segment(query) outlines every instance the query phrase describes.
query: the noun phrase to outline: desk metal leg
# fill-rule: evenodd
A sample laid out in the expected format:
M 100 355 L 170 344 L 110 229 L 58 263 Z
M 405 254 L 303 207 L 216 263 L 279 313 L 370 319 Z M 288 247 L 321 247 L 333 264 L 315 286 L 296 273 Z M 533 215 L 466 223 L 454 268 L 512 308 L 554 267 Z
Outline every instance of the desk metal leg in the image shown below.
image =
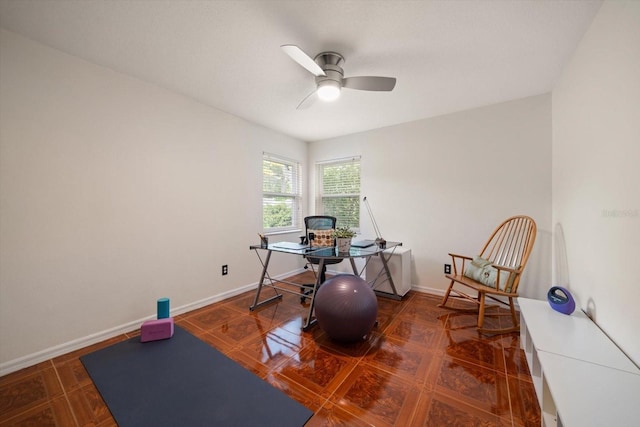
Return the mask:
M 265 277 L 268 277 L 268 267 L 272 251 L 268 250 L 266 258 L 263 263 L 258 253 L 258 256 L 261 261 L 263 268 L 261 276 L 256 294 L 253 305 L 249 307 L 250 311 L 254 311 L 258 307 L 262 305 L 270 302 L 276 299 L 282 299 L 282 294 L 278 293 L 274 296 L 262 302 L 258 303 L 261 291 L 264 283 Z
M 315 300 L 316 293 L 320 286 L 321 275 L 317 273 L 316 282 L 311 295 L 311 299 L 307 317 L 307 319 L 302 329 L 306 332 L 317 322 L 315 318 L 312 318 L 314 310 Z M 320 261 L 318 265 L 319 271 L 323 271 L 324 265 L 324 259 L 320 257 Z
M 267 248 L 267 254 L 264 262 L 257 250 L 258 246 L 250 248 L 255 250 L 263 267 L 258 286 L 253 303 L 249 308 L 251 312 L 263 305 L 283 298 L 283 294 L 279 291 L 292 293 L 296 293 L 290 289 L 276 286 L 276 284 L 280 283 L 292 286 L 300 286 L 296 283 L 288 282 L 285 280 L 276 280 L 271 278 L 268 272 L 268 268 L 273 250 Z M 309 297 L 305 297 L 310 299 L 310 303 L 307 314 L 307 318 L 302 327 L 303 331 L 307 331 L 318 322 L 314 317 L 315 301 L 316 294 L 321 286 L 321 274 L 316 274 L 316 281 Z M 383 252 L 377 252 L 376 255 L 380 256 L 383 266 L 383 270 L 391 286 L 393 294 L 391 294 L 374 290 L 377 295 L 398 300 L 403 299 L 397 292 L 387 261 L 391 258 L 392 252 L 389 257 L 385 257 Z M 276 295 L 263 301 L 259 300 L 264 286 L 274 288 Z M 353 257 L 349 257 L 353 273 L 357 276 L 361 276 L 362 271 L 359 273 Z M 318 272 L 324 271 L 325 265 L 325 258 L 321 256 L 318 265 Z M 368 261 L 373 254 L 363 256 Z M 374 279 L 372 287 L 374 287 L 378 278 Z M 378 274 L 381 275 L 382 271 Z
M 374 290 L 375 294 L 396 300 L 401 300 L 402 298 L 398 293 L 394 284 L 392 276 L 387 263 L 387 259 L 384 255 L 384 252 L 379 252 L 378 255 L 380 256 L 381 260 L 392 290 L 394 294 L 390 294 Z M 393 253 L 393 252 L 389 256 L 389 260 Z
M 354 258 L 350 258 L 350 261 L 354 275 L 359 276 L 361 276 L 360 272 L 358 272 L 357 266 L 356 266 Z

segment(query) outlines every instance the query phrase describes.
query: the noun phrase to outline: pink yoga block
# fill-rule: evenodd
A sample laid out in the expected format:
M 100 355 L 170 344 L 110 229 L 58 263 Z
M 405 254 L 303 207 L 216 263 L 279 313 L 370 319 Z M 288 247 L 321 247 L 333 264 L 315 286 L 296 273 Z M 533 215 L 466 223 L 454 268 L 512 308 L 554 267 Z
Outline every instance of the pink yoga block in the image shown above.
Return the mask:
M 173 318 L 164 318 L 162 319 L 145 321 L 141 327 L 141 335 L 140 342 L 146 342 L 153 341 L 171 338 L 174 333 L 174 322 Z

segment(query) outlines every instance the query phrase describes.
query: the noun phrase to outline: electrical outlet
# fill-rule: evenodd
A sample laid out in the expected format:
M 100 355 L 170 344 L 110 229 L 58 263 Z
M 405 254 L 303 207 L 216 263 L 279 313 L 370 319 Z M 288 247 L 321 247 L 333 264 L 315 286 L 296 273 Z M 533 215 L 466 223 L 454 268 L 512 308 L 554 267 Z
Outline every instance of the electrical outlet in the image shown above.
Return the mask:
M 228 265 L 224 264 L 226 265 L 222 265 L 222 274 L 223 276 L 228 274 Z
M 451 264 L 444 264 L 444 273 L 447 274 L 451 274 Z

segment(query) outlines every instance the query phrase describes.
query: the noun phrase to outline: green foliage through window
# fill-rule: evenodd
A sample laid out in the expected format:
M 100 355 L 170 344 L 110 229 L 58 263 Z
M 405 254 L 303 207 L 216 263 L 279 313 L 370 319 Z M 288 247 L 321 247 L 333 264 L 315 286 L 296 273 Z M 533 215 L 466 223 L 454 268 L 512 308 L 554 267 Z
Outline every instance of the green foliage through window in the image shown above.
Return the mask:
M 359 228 L 360 208 L 360 158 L 321 164 L 319 166 L 320 196 L 321 212 L 326 215 L 336 216 L 337 220 L 337 224 L 341 227 Z
M 263 161 L 263 227 L 265 231 L 275 231 L 299 228 L 300 204 L 300 165 L 296 162 L 265 154 Z

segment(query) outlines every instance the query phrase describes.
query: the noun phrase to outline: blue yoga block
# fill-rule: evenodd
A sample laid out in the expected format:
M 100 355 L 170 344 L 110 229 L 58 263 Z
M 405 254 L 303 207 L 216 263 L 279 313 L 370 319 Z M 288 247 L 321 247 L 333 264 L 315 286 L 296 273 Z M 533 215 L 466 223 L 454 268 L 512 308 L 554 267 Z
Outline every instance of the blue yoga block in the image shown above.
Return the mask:
M 169 318 L 170 316 L 170 302 L 169 298 L 160 298 L 157 302 L 157 319 L 162 319 Z

